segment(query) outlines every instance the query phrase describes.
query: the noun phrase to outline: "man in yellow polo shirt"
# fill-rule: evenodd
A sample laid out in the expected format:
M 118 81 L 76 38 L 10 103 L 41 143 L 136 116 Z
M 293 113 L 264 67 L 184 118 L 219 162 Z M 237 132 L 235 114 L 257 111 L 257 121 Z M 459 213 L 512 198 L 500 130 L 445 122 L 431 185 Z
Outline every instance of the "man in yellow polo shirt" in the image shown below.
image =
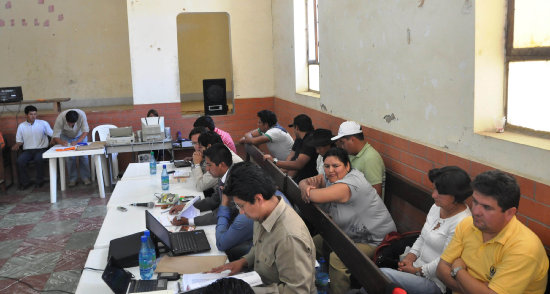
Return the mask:
M 437 268 L 437 275 L 442 282 L 455 293 L 544 293 L 546 288 L 549 262 L 544 248 L 539 238 L 516 218 L 520 196 L 519 186 L 514 178 L 498 170 L 484 172 L 477 176 L 472 183 L 473 190 L 472 217 L 465 218 L 456 228 L 454 237 L 443 253 Z

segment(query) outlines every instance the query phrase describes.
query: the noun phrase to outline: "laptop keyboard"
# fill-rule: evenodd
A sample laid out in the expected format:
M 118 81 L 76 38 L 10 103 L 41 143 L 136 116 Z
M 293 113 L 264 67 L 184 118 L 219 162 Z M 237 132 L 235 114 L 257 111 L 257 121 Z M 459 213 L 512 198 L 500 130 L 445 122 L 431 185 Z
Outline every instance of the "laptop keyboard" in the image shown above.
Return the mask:
M 196 250 L 197 246 L 195 239 L 190 235 L 182 234 L 176 235 L 178 234 L 172 236 L 176 237 L 171 241 L 173 241 L 174 251 L 177 252 L 191 252 L 195 250 Z
M 165 289 L 167 288 L 166 280 L 162 279 L 159 280 L 132 280 L 129 291 L 129 293 L 132 293 L 147 292 Z

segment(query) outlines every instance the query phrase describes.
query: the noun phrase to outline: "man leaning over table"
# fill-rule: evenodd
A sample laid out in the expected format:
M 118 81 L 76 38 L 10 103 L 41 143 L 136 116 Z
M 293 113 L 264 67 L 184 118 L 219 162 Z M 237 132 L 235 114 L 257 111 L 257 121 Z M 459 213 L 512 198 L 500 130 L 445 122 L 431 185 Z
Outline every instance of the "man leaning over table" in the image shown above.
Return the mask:
M 241 213 L 254 220 L 253 246 L 248 254 L 240 259 L 211 270 L 211 272 L 221 272 L 228 269 L 232 275 L 252 267 L 260 276 L 265 285 L 276 284 L 280 293 L 316 293 L 315 282 L 315 251 L 313 241 L 305 224 L 293 209 L 283 201 L 281 197 L 275 196 L 276 189 L 272 180 L 256 164 L 249 162 L 244 162 L 233 165 L 224 188 L 224 193 L 233 198 Z
M 26 170 L 26 166 L 29 161 L 34 161 L 36 165 L 36 179 L 35 183 L 36 187 L 41 187 L 44 183 L 44 161 L 42 155 L 47 149 L 49 145 L 49 140 L 48 136 L 52 136 L 53 132 L 48 122 L 43 120 L 37 119 L 37 108 L 32 105 L 27 105 L 24 110 L 24 112 L 27 120 L 19 124 L 16 135 L 16 144 L 12 145 L 12 150 L 16 151 L 23 145 L 23 152 L 18 156 L 17 161 L 18 172 L 20 184 L 20 189 L 26 189 L 31 186 L 30 179 Z
M 53 130 L 53 139 L 55 143 L 63 146 L 76 145 L 79 143 L 86 143 L 89 130 L 86 115 L 81 109 L 69 109 L 60 113 L 56 119 Z M 90 168 L 88 158 L 87 156 L 79 156 L 77 157 L 69 157 L 68 160 L 69 187 L 75 186 L 78 178 L 78 173 L 76 169 L 76 160 L 79 159 L 79 168 L 80 176 L 84 184 L 87 185 L 91 184 L 90 177 Z
M 471 216 L 466 218 L 457 225 L 453 238 L 441 256 L 437 269 L 437 276 L 443 283 L 455 293 L 544 293 L 547 285 L 549 261 L 544 248 L 538 236 L 516 218 L 516 214 L 518 210 L 520 195 L 520 189 L 514 178 L 498 170 L 483 172 L 476 177 L 472 183 L 473 190 Z

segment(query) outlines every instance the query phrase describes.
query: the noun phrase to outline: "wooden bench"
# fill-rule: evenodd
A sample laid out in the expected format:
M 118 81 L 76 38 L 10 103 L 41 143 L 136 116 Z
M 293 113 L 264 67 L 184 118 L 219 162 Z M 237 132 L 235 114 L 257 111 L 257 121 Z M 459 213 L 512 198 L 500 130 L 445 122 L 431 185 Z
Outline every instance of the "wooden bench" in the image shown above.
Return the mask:
M 357 249 L 352 240 L 315 204 L 311 203 L 307 204 L 302 201 L 300 189 L 292 179 L 280 171 L 273 163 L 263 160 L 263 153 L 255 146 L 248 144 L 245 146 L 247 154 L 247 160 L 251 160 L 257 163 L 265 172 L 271 176 L 280 190 L 284 193 L 291 203 L 298 207 L 302 216 L 316 228 L 324 239 L 341 259 L 354 277 L 369 293 L 391 293 L 396 286 L 386 277 L 370 259 Z

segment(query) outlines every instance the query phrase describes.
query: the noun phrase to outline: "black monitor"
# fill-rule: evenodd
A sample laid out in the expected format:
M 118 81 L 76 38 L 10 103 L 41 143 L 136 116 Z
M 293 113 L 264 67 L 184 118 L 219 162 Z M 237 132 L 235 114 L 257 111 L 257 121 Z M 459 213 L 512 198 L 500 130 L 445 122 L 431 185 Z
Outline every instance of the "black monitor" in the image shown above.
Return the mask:
M 20 85 L 16 87 L 6 87 L 0 88 L 0 103 L 4 103 L 17 102 L 24 100 L 23 99 L 22 89 Z

